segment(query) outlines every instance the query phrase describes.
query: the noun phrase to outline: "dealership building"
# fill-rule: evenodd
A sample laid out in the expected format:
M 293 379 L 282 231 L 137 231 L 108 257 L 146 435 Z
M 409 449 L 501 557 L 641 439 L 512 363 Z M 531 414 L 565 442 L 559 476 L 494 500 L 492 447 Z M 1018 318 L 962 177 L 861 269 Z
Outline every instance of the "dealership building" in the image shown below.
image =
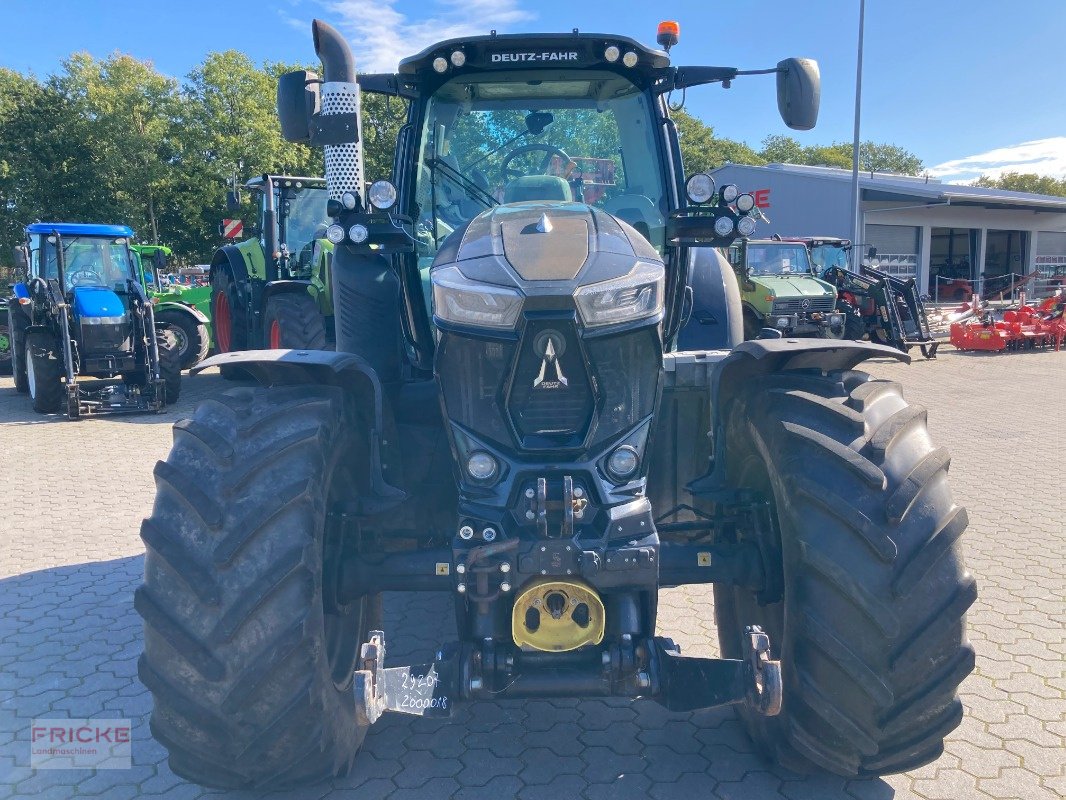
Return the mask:
M 865 172 L 860 174 L 861 212 L 864 233 L 861 253 L 876 247 L 876 263 L 884 270 L 900 276 L 914 276 L 922 292 L 935 296 L 938 286 L 960 280 L 979 281 L 1011 274 L 1049 273 L 1058 268 L 1066 272 L 1066 198 L 944 183 L 929 178 Z M 759 166 L 728 164 L 711 172 L 718 185 L 733 184 L 753 194 L 767 222 L 760 223 L 756 236 L 831 236 L 853 238 L 853 184 L 850 170 L 782 164 Z

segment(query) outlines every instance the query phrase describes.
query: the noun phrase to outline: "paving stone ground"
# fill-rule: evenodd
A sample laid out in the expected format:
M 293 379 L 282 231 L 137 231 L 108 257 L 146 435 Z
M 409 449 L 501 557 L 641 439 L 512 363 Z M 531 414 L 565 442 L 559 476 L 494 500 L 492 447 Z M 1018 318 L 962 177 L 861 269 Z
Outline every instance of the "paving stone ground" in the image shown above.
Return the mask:
M 977 650 L 977 669 L 961 690 L 968 714 L 939 761 L 920 770 L 875 781 L 792 775 L 762 762 L 729 710 L 672 715 L 650 701 L 542 701 L 467 705 L 449 722 L 388 715 L 371 730 L 351 776 L 286 797 L 347 799 L 460 798 L 583 800 L 735 798 L 809 800 L 912 798 L 1014 798 L 1034 800 L 1066 797 L 1066 478 L 1062 434 L 1066 427 L 1066 352 L 976 356 L 946 350 L 936 362 L 874 363 L 871 372 L 902 381 L 909 399 L 927 406 L 934 438 L 951 449 L 953 484 L 972 521 L 965 543 L 969 567 L 979 580 L 980 597 L 969 615 L 970 636 Z M 215 374 L 186 378 L 182 402 L 166 415 L 71 422 L 34 414 L 8 378 L 0 378 L 0 798 L 165 798 L 179 800 L 222 795 L 181 781 L 166 766 L 164 749 L 148 734 L 149 695 L 135 678 L 142 629 L 131 603 L 144 566 L 138 524 L 153 502 L 152 466 L 170 447 L 172 422 L 227 385 Z M 42 717 L 128 717 L 134 726 L 132 770 L 31 771 L 28 766 L 30 720 Z M 451 624 L 450 609 L 438 595 L 393 594 L 386 597 L 386 624 L 393 663 L 427 660 Z M 663 591 L 659 631 L 680 641 L 686 653 L 713 655 L 716 649 L 708 590 L 694 588 Z M 257 795 L 234 792 L 229 796 L 249 800 Z

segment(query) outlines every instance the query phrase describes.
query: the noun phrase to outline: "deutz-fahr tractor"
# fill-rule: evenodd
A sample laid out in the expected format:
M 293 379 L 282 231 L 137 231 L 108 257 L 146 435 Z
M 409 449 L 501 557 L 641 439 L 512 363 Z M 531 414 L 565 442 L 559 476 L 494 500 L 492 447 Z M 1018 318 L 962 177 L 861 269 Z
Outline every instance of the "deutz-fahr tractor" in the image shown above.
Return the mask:
M 181 369 L 188 369 L 206 358 L 211 346 L 211 333 L 209 316 L 211 289 L 209 285 L 184 286 L 176 283 L 164 284 L 161 274 L 173 252 L 168 247 L 156 245 L 131 245 L 141 283 L 155 308 L 156 325 L 164 326 L 173 339 Z
M 648 697 L 675 711 L 735 705 L 756 742 L 787 767 L 868 776 L 909 769 L 937 758 L 962 713 L 956 687 L 975 665 L 963 622 L 976 590 L 956 547 L 967 520 L 947 484 L 948 455 L 927 433 L 925 409 L 904 402 L 899 385 L 855 369 L 866 358 L 908 359 L 897 350 L 869 343 L 773 338 L 744 342 L 733 270 L 714 249 L 732 243 L 748 202 L 724 198 L 706 174 L 685 179 L 668 95 L 745 75 L 738 68 L 671 66 L 669 53 L 611 34 L 488 35 L 444 41 L 400 62 L 398 74 L 357 76 L 349 46 L 334 29 L 316 20 L 312 34 L 325 74 L 289 73 L 278 84 L 279 115 L 286 138 L 324 146 L 334 253 L 337 352 L 281 349 L 217 355 L 199 366 L 238 365 L 262 385 L 232 388 L 175 426 L 173 450 L 156 468 L 157 500 L 141 531 L 147 550 L 144 584 L 134 598 L 146 630 L 139 675 L 154 697 L 152 728 L 177 775 L 221 787 L 291 785 L 347 771 L 371 724 L 386 710 L 436 716 L 462 701 L 544 697 Z M 378 596 L 385 591 L 438 592 L 453 601 L 457 636 L 423 664 L 388 667 Z M 713 596 L 721 658 L 688 657 L 656 630 L 659 589 L 686 585 Z M 360 91 L 374 91 L 410 99 L 391 177 L 364 187 L 360 149 Z M 820 90 L 816 63 L 788 58 L 774 69 L 782 118 L 795 129 L 814 126 Z M 689 277 L 697 274 L 719 297 L 699 301 L 722 319 L 726 348 L 677 352 L 674 342 L 694 302 Z M 614 161 L 614 185 L 589 187 L 568 168 L 578 157 Z M 660 45 L 675 44 L 675 24 L 660 28 Z
M 823 338 L 861 338 L 846 335 L 847 316 L 837 311 L 835 288 L 815 276 L 807 248 L 803 242 L 784 240 L 776 236 L 772 239 L 758 240 L 742 239 L 728 249 L 728 258 L 736 271 L 740 285 L 745 338 L 754 339 L 765 328 L 776 330 L 786 336 L 817 336 Z
M 222 246 L 213 256 L 210 269 L 212 317 L 216 350 L 221 353 L 262 348 L 324 349 L 332 335 L 333 308 L 329 272 L 333 245 L 324 235 L 329 221 L 326 214 L 327 192 L 322 178 L 265 175 L 250 180 L 243 186 L 257 199 L 258 219 L 250 228 L 250 237 L 239 243 Z M 226 199 L 231 210 L 240 208 L 240 193 L 233 189 Z
M 181 370 L 173 344 L 162 329 L 157 329 L 152 306 L 141 285 L 129 244 L 134 232 L 126 226 L 64 223 L 34 223 L 26 228 L 27 242 L 15 250 L 20 278 L 8 303 L 16 390 L 29 393 L 35 411 L 42 413 L 64 412 L 71 419 L 90 414 L 163 410 L 164 406 L 179 399 Z M 83 378 L 122 379 L 85 385 Z

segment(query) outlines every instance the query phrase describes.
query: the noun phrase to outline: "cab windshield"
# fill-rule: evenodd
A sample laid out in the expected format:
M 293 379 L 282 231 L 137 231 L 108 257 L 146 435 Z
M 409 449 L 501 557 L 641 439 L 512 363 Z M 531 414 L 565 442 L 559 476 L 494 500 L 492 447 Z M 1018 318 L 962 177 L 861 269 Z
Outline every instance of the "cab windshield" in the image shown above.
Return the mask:
M 828 269 L 833 267 L 848 268 L 849 264 L 848 257 L 848 252 L 846 248 L 829 244 L 827 245 L 818 245 L 812 248 L 810 255 L 817 275 L 821 275 Z
M 64 291 L 81 286 L 94 286 L 110 288 L 119 291 L 125 291 L 127 279 L 137 279 L 126 237 L 83 236 L 61 236 L 64 258 Z M 59 275 L 57 260 L 56 246 L 51 236 L 42 238 L 44 254 L 42 278 L 57 279 Z
M 595 205 L 633 225 L 662 253 L 665 241 L 665 220 L 668 212 L 661 162 L 656 146 L 654 119 L 649 97 L 628 80 L 612 73 L 583 72 L 572 75 L 554 74 L 550 80 L 542 73 L 487 75 L 458 78 L 445 84 L 427 103 L 421 136 L 415 198 L 421 256 L 429 260 L 449 233 L 492 205 L 525 201 L 570 201 Z
M 290 251 L 298 254 L 302 249 L 310 247 L 317 234 L 324 235 L 323 230 L 330 222 L 326 209 L 328 194 L 324 187 L 287 188 L 283 190 L 276 190 L 275 201 L 280 211 L 279 218 L 285 223 L 284 240 Z
M 754 275 L 780 275 L 811 274 L 811 266 L 806 246 L 802 244 L 754 244 L 748 243 L 746 253 L 746 265 Z

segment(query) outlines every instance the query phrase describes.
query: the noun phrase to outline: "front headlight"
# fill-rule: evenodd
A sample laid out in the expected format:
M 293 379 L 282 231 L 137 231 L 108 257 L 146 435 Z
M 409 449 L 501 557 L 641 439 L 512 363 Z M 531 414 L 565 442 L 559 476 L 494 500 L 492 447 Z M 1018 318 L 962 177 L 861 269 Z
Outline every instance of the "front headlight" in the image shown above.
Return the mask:
M 639 262 L 627 276 L 581 287 L 575 292 L 575 299 L 582 319 L 587 328 L 634 321 L 655 316 L 663 311 L 665 273 L 662 265 L 643 262 Z
M 499 286 L 471 281 L 455 266 L 433 269 L 432 276 L 434 315 L 442 320 L 458 324 L 512 330 L 522 309 L 522 296 L 516 291 Z

